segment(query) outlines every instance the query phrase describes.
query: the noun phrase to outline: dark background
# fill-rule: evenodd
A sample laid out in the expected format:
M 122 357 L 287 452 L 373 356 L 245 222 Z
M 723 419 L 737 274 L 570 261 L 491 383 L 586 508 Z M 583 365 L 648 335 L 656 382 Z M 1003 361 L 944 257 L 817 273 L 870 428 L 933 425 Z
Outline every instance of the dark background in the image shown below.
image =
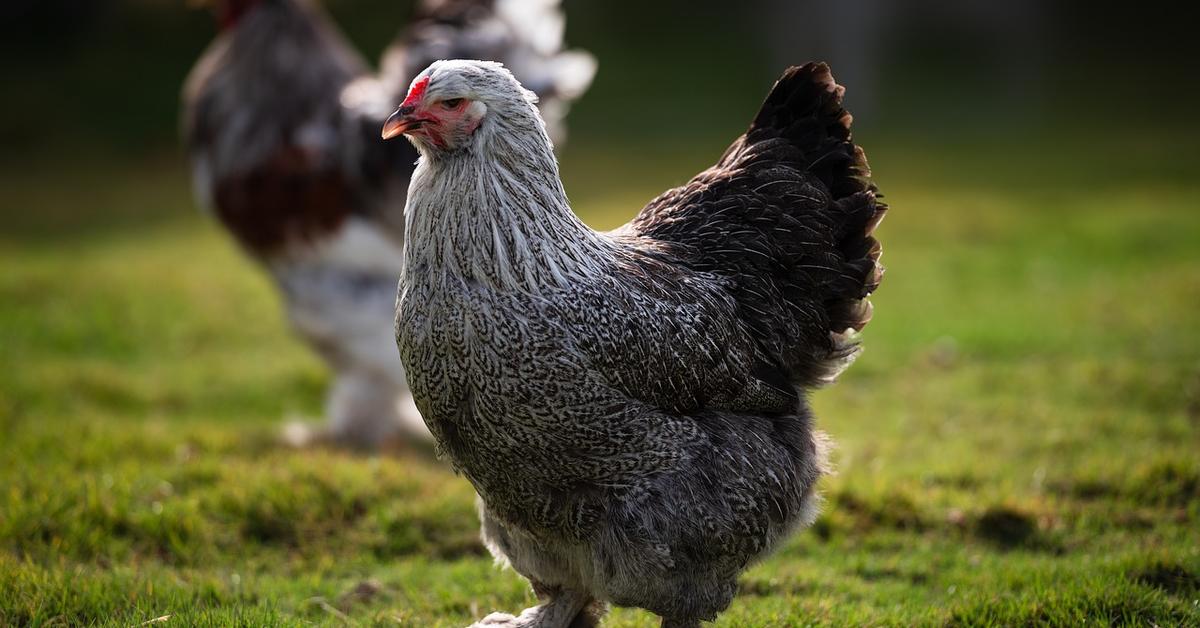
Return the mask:
M 976 141 L 1032 142 L 1048 133 L 1082 141 L 1161 130 L 1193 136 L 1195 129 L 1197 58 L 1188 22 L 1172 2 L 1107 3 L 970 0 L 966 2 L 856 0 L 824 3 L 779 0 L 616 2 L 567 0 L 568 44 L 594 52 L 601 64 L 597 79 L 570 119 L 576 150 L 609 144 L 629 150 L 716 144 L 727 141 L 745 124 L 775 75 L 787 64 L 816 59 L 830 60 L 840 81 L 849 87 L 848 102 L 861 132 L 935 142 Z M 87 153 L 139 155 L 172 147 L 176 141 L 179 84 L 215 31 L 208 11 L 178 2 L 143 0 L 10 0 L 0 9 L 4 95 L 0 110 L 0 138 L 8 160 Z M 325 4 L 368 58 L 373 60 L 402 25 L 411 4 L 378 0 L 331 0 Z

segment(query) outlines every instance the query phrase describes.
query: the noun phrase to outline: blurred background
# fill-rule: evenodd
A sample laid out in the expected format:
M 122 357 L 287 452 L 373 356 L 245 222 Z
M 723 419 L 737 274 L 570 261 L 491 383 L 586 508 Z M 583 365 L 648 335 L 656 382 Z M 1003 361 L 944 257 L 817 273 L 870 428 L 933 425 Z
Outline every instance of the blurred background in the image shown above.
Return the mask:
M 769 84 L 785 66 L 812 59 L 827 59 L 849 89 L 847 104 L 857 113 L 860 132 L 929 146 L 935 143 L 988 139 L 1032 143 L 1052 132 L 1094 142 L 1164 130 L 1181 139 L 1194 137 L 1197 58 L 1189 48 L 1188 27 L 1169 2 L 1153 0 L 1133 8 L 1116 3 L 1050 2 L 919 1 L 901 4 L 870 0 L 829 3 L 772 0 L 630 3 L 566 1 L 568 43 L 595 53 L 603 67 L 587 99 L 572 113 L 571 130 L 581 139 L 566 158 L 602 147 L 627 153 L 720 145 L 743 126 Z M 8 158 L 24 163 L 69 145 L 74 156 L 89 152 L 133 158 L 175 150 L 180 81 L 216 31 L 209 12 L 177 1 L 15 0 L 2 8 L 6 94 L 0 130 Z M 324 4 L 368 59 L 375 59 L 410 14 L 410 3 L 375 0 L 331 0 Z M 1135 167 L 1144 155 L 1130 154 L 1127 166 Z M 604 179 L 604 171 L 585 178 Z
M 720 625 L 1070 623 L 1083 619 L 1181 625 L 1199 621 L 1200 555 L 1194 532 L 1200 509 L 1200 156 L 1200 66 L 1190 23 L 1172 2 L 922 0 L 567 2 L 567 43 L 595 54 L 600 67 L 593 86 L 571 109 L 561 170 L 576 210 L 597 229 L 621 225 L 649 199 L 711 164 L 746 125 L 782 68 L 816 58 L 830 61 L 891 212 L 880 231 L 889 273 L 877 297 L 864 355 L 839 384 L 814 396 L 822 425 L 841 444 L 827 512 L 817 526 L 746 577 L 742 596 Z M 276 436 L 284 417 L 319 417 L 328 372 L 289 332 L 269 281 L 193 202 L 178 120 L 181 81 L 216 32 L 209 11 L 160 0 L 9 0 L 0 7 L 0 147 L 0 506 L 0 624 L 142 621 L 169 614 L 214 623 L 296 621 L 458 625 L 493 608 L 516 609 L 533 600 L 515 575 L 493 571 L 478 542 L 469 486 L 415 453 L 382 458 L 279 448 Z M 409 2 L 329 0 L 323 4 L 368 59 L 375 59 L 409 15 Z M 648 615 L 622 611 L 611 625 L 651 625 Z

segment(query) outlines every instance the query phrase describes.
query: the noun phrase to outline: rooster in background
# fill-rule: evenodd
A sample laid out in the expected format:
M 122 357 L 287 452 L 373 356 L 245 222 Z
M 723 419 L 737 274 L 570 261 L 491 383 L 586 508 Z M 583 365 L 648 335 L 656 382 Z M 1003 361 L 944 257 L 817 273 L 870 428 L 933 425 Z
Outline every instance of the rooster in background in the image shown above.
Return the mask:
M 320 8 L 304 0 L 214 0 L 213 5 L 221 33 L 190 72 L 183 93 L 183 135 L 192 161 L 194 186 L 201 205 L 211 209 L 244 249 L 268 270 L 282 293 L 291 326 L 333 367 L 334 378 L 327 402 L 328 425 L 320 430 L 289 426 L 289 440 L 303 443 L 320 438 L 355 447 L 375 448 L 394 439 L 429 437 L 409 392 L 394 340 L 394 302 L 401 269 L 405 197 L 417 154 L 409 143 L 380 141 L 379 128 L 419 69 L 440 58 L 481 57 L 504 62 L 540 94 L 542 111 L 561 140 L 561 121 L 569 102 L 587 90 L 596 67 L 588 53 L 561 51 L 564 20 L 556 0 L 424 0 L 409 25 L 383 55 L 382 71 L 376 76 Z

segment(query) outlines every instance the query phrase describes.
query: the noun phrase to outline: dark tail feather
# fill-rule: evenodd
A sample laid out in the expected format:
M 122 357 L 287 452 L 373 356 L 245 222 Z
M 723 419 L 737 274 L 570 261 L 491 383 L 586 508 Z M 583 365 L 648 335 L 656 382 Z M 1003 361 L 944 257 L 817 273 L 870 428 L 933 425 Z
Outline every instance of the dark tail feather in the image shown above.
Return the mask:
M 823 63 L 811 63 L 788 69 L 774 86 L 747 133 L 747 141 L 754 141 L 756 135 L 783 137 L 799 151 L 800 166 L 816 176 L 826 185 L 834 200 L 831 217 L 841 259 L 840 277 L 824 301 L 829 323 L 830 351 L 818 364 L 812 380 L 830 381 L 851 361 L 858 351 L 856 335 L 870 320 L 873 308 L 867 298 L 882 281 L 883 267 L 878 263 L 881 253 L 880 243 L 871 235 L 887 210 L 870 178 L 870 171 L 863 151 L 852 143 L 851 129 L 852 117 L 842 106 L 843 88 L 835 82 L 828 66 Z

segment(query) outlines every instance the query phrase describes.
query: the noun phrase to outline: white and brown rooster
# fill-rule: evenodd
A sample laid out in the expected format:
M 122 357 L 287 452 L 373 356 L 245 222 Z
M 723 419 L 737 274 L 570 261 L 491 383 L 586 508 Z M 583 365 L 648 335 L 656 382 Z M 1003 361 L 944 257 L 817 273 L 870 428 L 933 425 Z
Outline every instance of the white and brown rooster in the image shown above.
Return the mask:
M 569 207 L 550 142 L 530 93 L 502 66 L 484 61 L 441 61 L 421 73 L 382 133 L 408 136 L 421 154 L 408 197 L 405 266 L 397 312 L 398 343 L 417 404 L 442 451 L 480 494 L 484 539 L 493 553 L 531 581 L 543 604 L 517 615 L 492 614 L 479 626 L 561 628 L 594 624 L 608 603 L 645 608 L 661 616 L 665 627 L 691 627 L 712 619 L 734 599 L 738 573 L 816 515 L 818 481 L 824 469 L 824 437 L 815 429 L 805 393 L 835 378 L 857 353 L 856 334 L 870 319 L 868 296 L 880 282 L 879 247 L 871 233 L 884 214 L 862 153 L 850 140 L 850 115 L 841 107 L 842 92 L 823 63 L 791 68 L 779 79 L 746 132 L 729 147 L 716 165 L 651 202 L 630 223 L 610 233 L 593 232 Z
M 184 136 L 193 165 L 195 188 L 202 204 L 210 208 L 242 247 L 268 270 L 282 292 L 291 326 L 329 363 L 335 374 L 327 405 L 328 425 L 323 434 L 348 445 L 373 448 L 396 437 L 428 435 L 410 398 L 394 343 L 393 310 L 401 265 L 405 195 L 417 153 L 405 143 L 382 143 L 378 129 L 418 69 L 437 59 L 470 54 L 509 62 L 541 89 L 550 114 L 559 121 L 568 102 L 587 90 L 595 65 L 586 53 L 562 51 L 562 14 L 553 0 L 426 0 L 403 33 L 384 55 L 383 71 L 375 76 L 318 6 L 304 0 L 214 0 L 222 32 L 192 70 L 184 89 Z

